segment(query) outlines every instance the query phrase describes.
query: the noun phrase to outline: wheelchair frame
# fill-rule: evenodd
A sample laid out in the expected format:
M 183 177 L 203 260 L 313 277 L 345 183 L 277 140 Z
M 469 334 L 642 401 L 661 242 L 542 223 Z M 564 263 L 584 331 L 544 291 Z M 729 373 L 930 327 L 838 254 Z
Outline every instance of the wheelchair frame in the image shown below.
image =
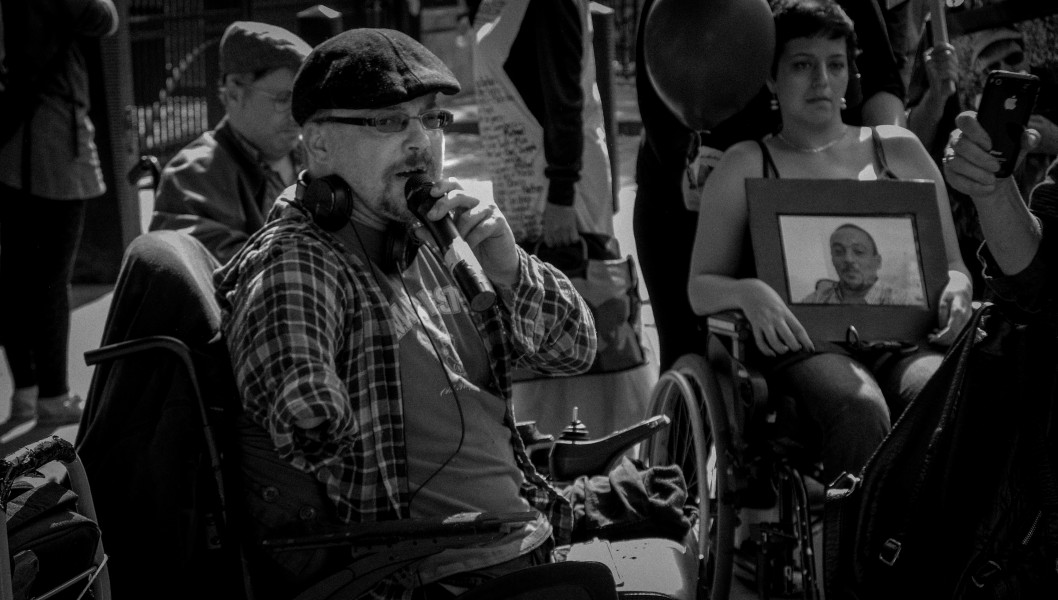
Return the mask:
M 181 406 L 188 407 L 200 452 L 204 457 L 196 471 L 212 490 L 203 488 L 204 494 L 212 496 L 205 511 L 207 548 L 195 551 L 220 557 L 225 565 L 231 565 L 229 586 L 232 594 L 252 598 L 254 588 L 239 520 L 230 514 L 238 491 L 232 484 L 225 456 L 229 448 L 213 426 L 224 427 L 228 390 L 212 389 L 213 380 L 196 371 L 200 360 L 217 358 L 200 344 L 213 345 L 216 339 L 192 342 L 187 321 L 179 333 L 151 335 L 153 328 L 138 328 L 135 335 L 110 339 L 104 347 L 84 353 L 87 364 L 97 366 L 92 387 L 101 394 L 87 411 L 82 427 L 89 428 L 106 400 L 114 370 L 112 365 L 130 358 L 154 372 L 166 364 L 188 384 L 181 392 Z M 296 597 L 300 600 L 327 598 L 340 591 L 341 597 L 355 597 L 404 564 L 441 549 L 462 546 L 494 535 L 519 521 L 509 515 L 482 514 L 464 518 L 384 522 L 353 526 L 334 535 L 272 539 L 259 543 L 273 547 L 295 548 L 334 544 L 352 548 L 352 564 L 330 577 L 317 582 Z M 615 579 L 614 586 L 626 597 L 666 597 L 690 600 L 697 585 L 696 548 L 689 548 L 686 541 L 665 540 L 652 546 L 653 538 L 614 542 L 609 548 L 615 550 L 608 563 Z M 625 452 L 628 447 L 665 429 L 667 417 L 657 417 L 597 440 L 581 440 L 571 446 L 557 441 L 551 449 L 558 455 L 552 463 L 561 469 L 564 478 L 599 473 Z M 170 232 L 144 234 L 163 237 L 131 245 L 129 252 L 163 256 L 161 264 L 184 285 L 198 289 L 205 284 L 194 276 L 205 267 L 192 257 L 189 235 Z M 653 582 L 665 589 L 676 588 L 678 594 L 656 593 L 647 589 Z M 129 277 L 153 276 L 157 266 L 148 266 L 152 271 L 129 273 Z M 657 566 L 673 567 L 653 570 L 641 578 L 635 570 Z M 134 306 L 150 298 L 131 291 Z M 137 397 L 137 390 L 121 387 L 122 395 Z M 577 567 L 563 567 L 562 573 L 577 572 Z M 146 396 L 140 402 L 159 402 Z M 660 581 L 680 577 L 678 582 Z M 117 558 L 119 547 L 111 549 Z M 595 550 L 609 543 L 594 545 Z M 570 562 L 576 562 L 571 551 Z
M 705 473 L 688 481 L 689 492 L 700 506 L 699 541 L 702 570 L 698 597 L 704 600 L 725 600 L 729 597 L 735 568 L 736 534 L 745 511 L 745 492 L 751 477 L 748 448 L 744 435 L 751 419 L 774 419 L 768 404 L 767 387 L 761 376 L 745 366 L 745 349 L 751 335 L 744 317 L 733 310 L 709 316 L 706 356 L 691 354 L 680 357 L 668 371 L 662 373 L 652 395 L 649 414 L 669 416 L 673 426 L 641 447 L 641 456 L 650 463 L 675 462 L 687 473 Z M 774 595 L 788 596 L 798 594 L 806 600 L 819 598 L 812 528 L 804 477 L 785 455 L 766 451 L 759 458 L 770 462 L 776 494 L 775 519 L 763 521 L 750 533 L 757 546 L 754 581 L 759 599 L 766 600 Z

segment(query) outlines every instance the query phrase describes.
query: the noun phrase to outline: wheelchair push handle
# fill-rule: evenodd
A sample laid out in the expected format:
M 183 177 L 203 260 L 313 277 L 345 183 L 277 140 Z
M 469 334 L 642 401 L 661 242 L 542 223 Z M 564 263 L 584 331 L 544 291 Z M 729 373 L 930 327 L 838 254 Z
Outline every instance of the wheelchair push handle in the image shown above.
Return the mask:
M 73 461 L 76 457 L 75 449 L 70 442 L 54 435 L 35 443 L 24 447 L 9 455 L 0 461 L 0 489 L 6 489 L 10 482 L 20 477 L 37 470 L 46 464 L 57 460 L 66 463 Z

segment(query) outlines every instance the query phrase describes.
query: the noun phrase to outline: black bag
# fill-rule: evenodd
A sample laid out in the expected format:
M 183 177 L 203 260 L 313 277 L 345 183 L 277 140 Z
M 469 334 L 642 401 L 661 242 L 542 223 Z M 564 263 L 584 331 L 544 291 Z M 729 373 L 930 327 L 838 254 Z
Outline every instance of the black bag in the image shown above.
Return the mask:
M 95 522 L 79 513 L 77 505 L 78 495 L 56 482 L 41 476 L 30 475 L 15 480 L 12 485 L 6 511 L 13 576 L 12 586 L 15 592 L 15 598 L 39 596 L 93 567 L 101 530 Z M 69 587 L 57 598 L 76 598 L 86 583 Z
M 913 400 L 857 478 L 845 473 L 827 489 L 824 529 L 825 594 L 829 600 L 900 598 L 1058 598 L 1058 491 L 1050 439 L 1055 353 L 1030 342 L 1032 333 L 1026 326 L 1011 323 L 995 305 L 979 308 L 923 391 Z
M 582 233 L 581 243 L 556 248 L 540 245 L 530 248 L 537 257 L 560 269 L 570 280 L 589 306 L 596 324 L 598 347 L 595 361 L 587 374 L 611 373 L 629 370 L 644 365 L 646 359 L 641 340 L 641 301 L 638 285 L 638 274 L 634 258 L 630 255 L 622 258 L 614 248 L 614 240 L 608 236 Z M 543 376 L 516 368 L 513 376 L 515 381 L 531 380 Z

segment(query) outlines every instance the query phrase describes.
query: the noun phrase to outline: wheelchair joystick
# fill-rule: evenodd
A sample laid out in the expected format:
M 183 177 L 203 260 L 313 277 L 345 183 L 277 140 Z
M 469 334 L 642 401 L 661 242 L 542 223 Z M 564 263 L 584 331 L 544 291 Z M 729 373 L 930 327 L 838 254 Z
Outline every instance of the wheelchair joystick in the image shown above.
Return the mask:
M 661 429 L 668 426 L 671 421 L 667 416 L 657 415 L 624 429 L 609 434 L 599 439 L 589 439 L 588 429 L 578 418 L 575 407 L 572 419 L 554 443 L 549 458 L 549 473 L 553 481 L 568 482 L 582 475 L 596 475 L 608 473 L 611 466 L 637 443 L 652 436 Z
M 574 406 L 571 422 L 565 427 L 561 434 L 559 439 L 563 441 L 574 442 L 583 441 L 589 439 L 589 432 L 586 426 L 578 417 L 578 407 Z

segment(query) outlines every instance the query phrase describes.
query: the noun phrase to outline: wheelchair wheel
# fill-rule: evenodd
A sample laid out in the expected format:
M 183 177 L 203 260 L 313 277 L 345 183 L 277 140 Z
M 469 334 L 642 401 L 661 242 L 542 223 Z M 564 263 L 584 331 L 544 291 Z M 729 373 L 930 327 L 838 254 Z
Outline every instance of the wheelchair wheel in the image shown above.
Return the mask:
M 788 464 L 781 464 L 776 474 L 778 493 L 778 522 L 767 525 L 760 543 L 757 566 L 757 591 L 759 600 L 768 600 L 773 597 L 789 598 L 798 596 L 804 600 L 815 600 L 819 598 L 811 517 L 809 511 L 809 502 L 803 477 L 797 469 Z
M 671 425 L 641 445 L 640 458 L 648 464 L 676 464 L 682 468 L 687 482 L 689 502 L 697 505 L 699 512 L 697 536 L 700 568 L 697 595 L 702 600 L 726 600 L 730 593 L 736 513 L 730 494 L 725 495 L 721 490 L 730 489 L 730 454 L 725 417 L 707 409 L 708 405 L 719 406 L 716 383 L 704 358 L 697 355 L 685 355 L 660 376 L 651 396 L 650 415 L 667 415 L 671 420 Z

